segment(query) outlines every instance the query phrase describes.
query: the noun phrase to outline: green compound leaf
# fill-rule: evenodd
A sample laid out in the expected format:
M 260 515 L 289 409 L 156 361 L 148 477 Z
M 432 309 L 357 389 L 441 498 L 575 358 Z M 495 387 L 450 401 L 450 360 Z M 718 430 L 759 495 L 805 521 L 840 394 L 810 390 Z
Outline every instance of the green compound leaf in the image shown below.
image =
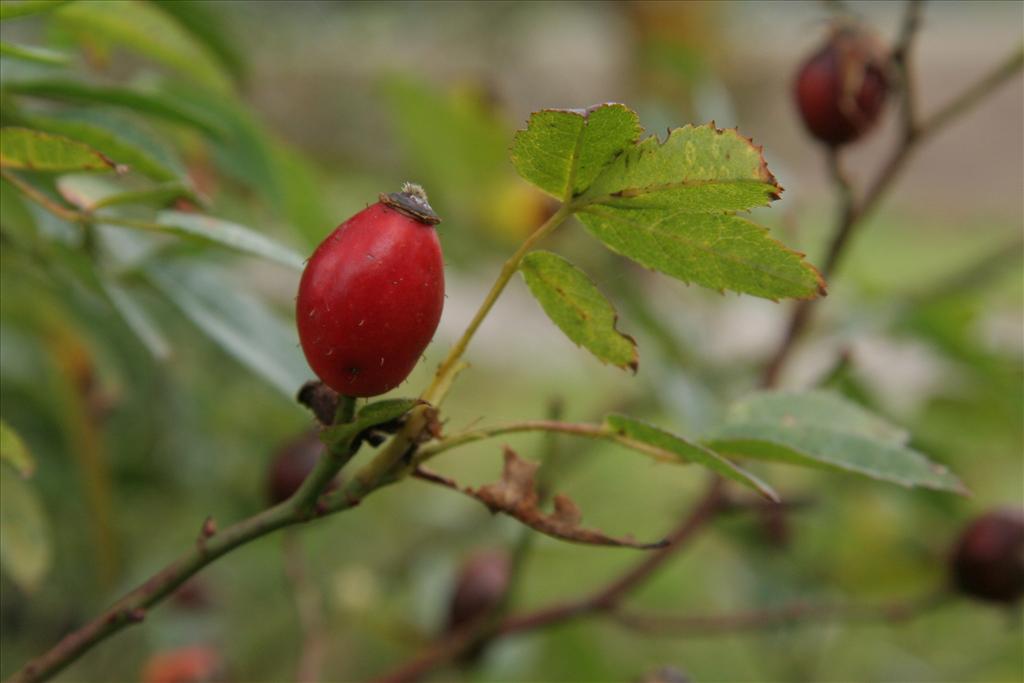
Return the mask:
M 786 298 L 810 299 L 825 294 L 825 284 L 819 273 L 797 253 L 772 238 L 766 229 L 734 213 L 770 204 L 783 191 L 767 167 L 760 148 L 734 130 L 720 130 L 711 125 L 672 129 L 664 143 L 652 136 L 640 141 L 642 133 L 635 114 L 623 105 L 607 104 L 584 110 L 546 110 L 532 114 L 526 129 L 518 132 L 512 145 L 512 161 L 522 177 L 569 204 L 585 227 L 613 251 L 680 280 L 721 291 L 730 290 L 775 300 Z
M 35 468 L 35 463 L 21 437 L 4 421 L 0 420 L 0 460 L 8 463 L 23 477 L 31 476 Z
M 907 436 L 905 432 L 834 394 L 822 391 L 801 393 L 777 392 L 758 392 L 735 404 L 722 425 L 706 444 L 717 451 L 739 457 L 850 472 L 908 487 L 921 487 L 967 494 L 966 488 L 945 466 L 932 462 L 920 453 L 906 446 Z
M 638 140 L 642 132 L 636 113 L 621 104 L 602 104 L 586 110 L 542 110 L 531 115 L 527 128 L 516 133 L 511 150 L 513 164 L 522 177 L 556 198 L 568 200 L 587 188 L 610 161 Z
M 360 409 L 352 422 L 339 425 L 325 429 L 321 434 L 321 440 L 334 452 L 342 452 L 348 450 L 360 435 L 367 430 L 376 426 L 394 422 L 409 412 L 412 408 L 421 403 L 418 399 L 388 399 L 368 404 Z
M 621 444 L 664 461 L 677 461 L 702 465 L 715 473 L 749 487 L 773 501 L 779 501 L 778 496 L 774 490 L 756 476 L 731 462 L 709 448 L 686 440 L 676 435 L 644 422 L 626 416 L 614 414 L 606 417 L 604 421 L 605 426 L 623 438 L 616 440 Z
M 526 255 L 519 267 L 531 292 L 552 321 L 575 343 L 587 349 L 603 362 L 636 371 L 638 364 L 637 348 L 633 338 L 616 330 L 617 315 L 614 308 L 595 286 L 585 273 L 565 259 L 551 252 L 537 251 Z
M 26 170 L 50 172 L 83 171 L 111 171 L 116 169 L 117 165 L 103 154 L 85 144 L 69 138 L 24 128 L 7 127 L 0 129 L 0 167 Z

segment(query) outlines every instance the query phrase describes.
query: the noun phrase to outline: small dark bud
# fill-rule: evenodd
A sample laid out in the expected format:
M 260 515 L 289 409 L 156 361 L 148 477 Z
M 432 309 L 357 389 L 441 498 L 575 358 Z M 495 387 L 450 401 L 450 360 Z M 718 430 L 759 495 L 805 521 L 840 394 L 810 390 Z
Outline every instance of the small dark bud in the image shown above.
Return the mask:
M 297 401 L 311 410 L 318 421 L 325 426 L 332 425 L 340 400 L 339 394 L 321 381 L 316 380 L 305 383 L 297 394 Z
M 1010 604 L 1017 602 L 1024 593 L 1024 510 L 998 509 L 987 513 L 973 520 L 962 533 L 955 545 L 951 556 L 950 565 L 953 582 L 961 593 L 983 600 L 999 603 Z
M 799 111 L 808 130 L 815 138 L 830 146 L 846 144 L 859 138 L 878 122 L 885 102 L 889 86 L 889 60 L 886 50 L 873 36 L 857 26 L 843 23 L 835 26 L 826 43 L 804 63 L 798 73 L 795 86 L 795 95 Z
M 508 587 L 510 576 L 510 563 L 507 554 L 501 551 L 483 551 L 470 556 L 462 565 L 458 573 L 450 602 L 447 626 L 449 632 L 458 630 L 476 622 L 493 612 L 500 604 Z
M 210 607 L 213 603 L 211 592 L 205 580 L 198 576 L 194 576 L 179 587 L 171 596 L 171 604 L 180 609 L 190 611 L 201 611 Z
M 326 451 L 326 447 L 320 439 L 318 430 L 313 429 L 306 432 L 280 446 L 269 466 L 267 482 L 267 496 L 271 504 L 277 504 L 286 500 L 295 493 Z M 332 490 L 338 487 L 337 478 L 326 490 Z

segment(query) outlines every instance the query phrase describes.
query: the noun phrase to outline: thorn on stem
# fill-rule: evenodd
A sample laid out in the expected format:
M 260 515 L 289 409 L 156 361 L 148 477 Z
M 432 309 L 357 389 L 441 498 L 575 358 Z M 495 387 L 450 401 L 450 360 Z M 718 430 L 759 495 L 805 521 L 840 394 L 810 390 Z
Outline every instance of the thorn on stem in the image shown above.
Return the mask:
M 215 519 L 211 516 L 207 516 L 203 523 L 201 530 L 201 535 L 204 540 L 214 536 L 217 532 L 217 525 Z

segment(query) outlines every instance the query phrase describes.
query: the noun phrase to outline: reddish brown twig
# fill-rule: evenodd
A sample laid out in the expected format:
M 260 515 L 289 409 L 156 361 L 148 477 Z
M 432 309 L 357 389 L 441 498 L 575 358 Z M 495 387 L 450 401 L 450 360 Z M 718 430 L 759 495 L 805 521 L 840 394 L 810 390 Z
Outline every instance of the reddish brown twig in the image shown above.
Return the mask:
M 480 642 L 482 637 L 500 637 L 520 632 L 534 630 L 589 614 L 612 610 L 623 597 L 647 580 L 706 526 L 725 505 L 724 482 L 716 478 L 705 494 L 670 535 L 666 546 L 649 554 L 639 563 L 610 583 L 591 594 L 575 600 L 555 604 L 533 612 L 510 616 L 495 626 L 490 634 L 460 631 L 436 643 L 405 664 L 378 679 L 376 683 L 407 683 L 418 680 L 427 673 L 453 660 L 473 644 Z
M 787 625 L 812 623 L 822 621 L 867 622 L 900 622 L 915 619 L 944 604 L 950 595 L 938 591 L 912 600 L 900 599 L 885 603 L 872 605 L 852 603 L 821 603 L 797 602 L 780 606 L 734 613 L 710 615 L 678 615 L 619 610 L 609 612 L 608 617 L 625 628 L 651 635 L 661 635 L 669 637 L 709 637 L 746 631 L 758 631 Z
M 913 44 L 920 22 L 920 3 L 912 0 L 908 5 L 899 39 L 893 51 L 893 64 L 900 78 L 901 102 L 901 135 L 889 157 L 858 201 L 842 170 L 838 153 L 829 149 L 827 160 L 838 200 L 836 224 L 830 244 L 820 268 L 823 276 L 828 279 L 835 273 L 853 235 L 890 189 L 912 155 L 924 142 L 946 125 L 980 102 L 1018 72 L 1024 64 L 1024 51 L 1020 47 L 1005 60 L 930 116 L 918 121 L 918 117 L 910 61 Z M 763 387 L 776 386 L 782 370 L 809 324 L 814 306 L 813 301 L 802 301 L 795 304 L 778 346 L 764 367 L 760 382 Z

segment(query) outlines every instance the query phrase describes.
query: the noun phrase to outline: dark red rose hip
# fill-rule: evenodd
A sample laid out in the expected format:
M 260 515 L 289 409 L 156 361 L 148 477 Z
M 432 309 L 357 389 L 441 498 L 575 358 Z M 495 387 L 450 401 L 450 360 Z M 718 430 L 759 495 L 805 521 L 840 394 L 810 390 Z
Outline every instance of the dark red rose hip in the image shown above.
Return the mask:
M 814 137 L 832 147 L 854 141 L 874 126 L 879 119 L 888 92 L 887 57 L 884 50 L 872 36 L 853 26 L 843 25 L 835 28 L 826 43 L 805 62 L 798 73 L 795 86 L 795 95 L 799 111 L 807 128 Z
M 511 566 L 507 554 L 498 550 L 480 551 L 469 557 L 459 569 L 450 601 L 447 627 L 448 631 L 455 631 L 477 621 L 491 612 L 500 604 L 509 584 Z
M 973 520 L 962 532 L 953 550 L 950 560 L 952 579 L 959 591 L 976 598 L 999 603 L 1014 603 L 1024 595 L 1024 510 L 1001 509 L 989 512 Z
M 311 429 L 284 443 L 278 448 L 269 466 L 266 484 L 266 494 L 270 504 L 275 505 L 291 497 L 298 489 L 315 467 L 327 449 L 321 440 L 317 429 Z M 327 486 L 327 492 L 337 488 L 337 478 Z
M 409 375 L 438 326 L 444 302 L 443 258 L 434 225 L 439 222 L 419 186 L 406 185 L 401 193 L 381 195 L 380 201 L 346 220 L 321 243 L 308 262 L 299 286 L 296 314 L 300 342 L 311 368 L 324 383 L 343 395 L 359 397 L 379 395 L 399 385 Z

